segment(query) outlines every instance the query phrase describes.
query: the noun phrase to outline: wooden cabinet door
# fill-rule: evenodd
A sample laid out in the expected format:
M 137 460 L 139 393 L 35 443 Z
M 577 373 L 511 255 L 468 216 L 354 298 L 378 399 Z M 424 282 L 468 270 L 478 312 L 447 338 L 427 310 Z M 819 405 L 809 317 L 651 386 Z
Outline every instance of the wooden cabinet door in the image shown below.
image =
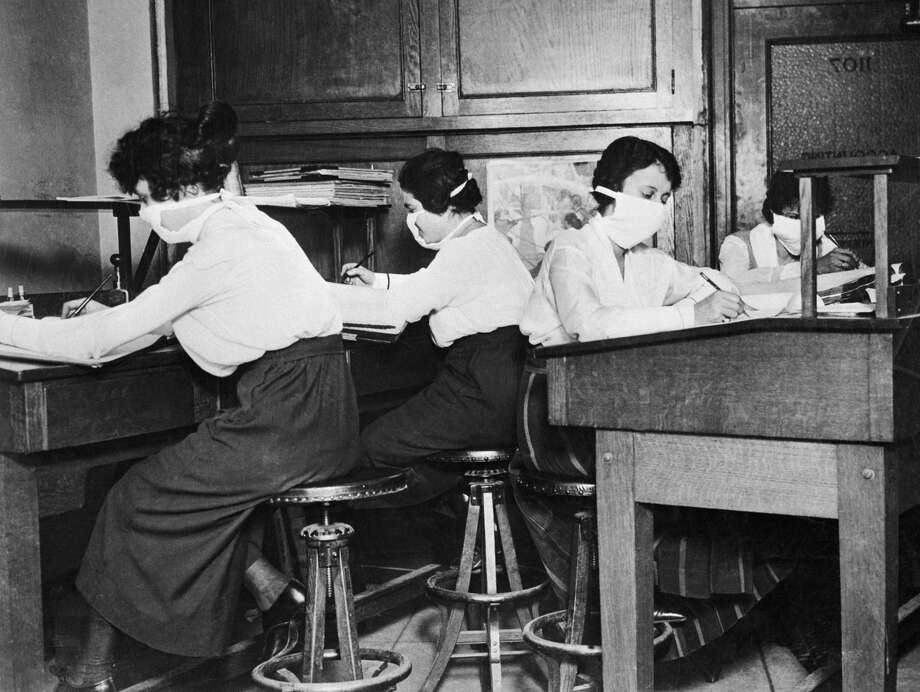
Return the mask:
M 674 108 L 678 99 L 694 98 L 692 92 L 678 94 L 676 86 L 682 76 L 696 84 L 691 48 L 696 0 L 457 0 L 440 0 L 442 115 L 468 115 L 575 111 Z
M 412 88 L 423 81 L 420 53 L 421 41 L 436 42 L 437 36 L 422 36 L 417 0 L 209 0 L 183 0 L 173 4 L 173 27 L 176 48 L 177 82 L 210 82 L 212 96 L 233 104 L 244 121 L 406 117 L 422 115 L 424 91 Z M 207 55 L 200 44 L 208 44 Z

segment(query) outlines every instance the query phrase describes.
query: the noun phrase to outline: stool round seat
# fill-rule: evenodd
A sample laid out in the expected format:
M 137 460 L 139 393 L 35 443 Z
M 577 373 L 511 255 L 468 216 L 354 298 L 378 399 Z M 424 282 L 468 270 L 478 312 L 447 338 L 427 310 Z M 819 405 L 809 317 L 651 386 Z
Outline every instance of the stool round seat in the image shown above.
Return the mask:
M 271 506 L 318 504 L 367 499 L 401 492 L 407 488 L 406 472 L 402 471 L 382 471 L 378 469 L 360 469 L 345 477 L 309 484 L 297 485 L 283 492 L 268 497 L 266 501 Z
M 484 465 L 493 466 L 508 466 L 516 453 L 516 448 L 503 448 L 501 449 L 470 449 L 441 451 L 425 457 L 425 461 L 434 463 L 451 464 L 467 466 L 480 466 Z
M 525 471 L 516 468 L 510 472 L 512 482 L 521 489 L 544 495 L 585 498 L 593 498 L 596 493 L 595 483 L 585 480 L 561 477 L 530 470 Z
M 265 688 L 290 692 L 388 692 L 397 683 L 408 677 L 411 671 L 411 664 L 403 655 L 396 652 L 378 649 L 360 648 L 360 657 L 361 661 L 374 661 L 382 664 L 372 677 L 350 681 L 302 683 L 290 670 L 299 669 L 303 659 L 303 653 L 293 653 L 273 658 L 258 665 L 251 673 L 253 681 Z

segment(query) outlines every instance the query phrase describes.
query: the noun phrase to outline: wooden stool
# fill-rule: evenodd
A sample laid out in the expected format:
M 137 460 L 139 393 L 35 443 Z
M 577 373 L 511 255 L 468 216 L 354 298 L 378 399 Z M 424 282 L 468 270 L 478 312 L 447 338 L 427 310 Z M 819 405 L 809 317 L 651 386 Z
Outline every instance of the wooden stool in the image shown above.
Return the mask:
M 433 692 L 437 687 L 451 658 L 485 658 L 489 659 L 490 691 L 495 692 L 502 690 L 501 657 L 531 653 L 523 649 L 502 650 L 501 644 L 523 642 L 523 626 L 534 617 L 533 610 L 523 602 L 534 599 L 546 589 L 548 582 L 541 573 L 534 586 L 524 588 L 512 538 L 505 502 L 505 477 L 515 450 L 507 450 L 467 450 L 439 453 L 426 458 L 430 462 L 468 467 L 464 475 L 469 481 L 466 523 L 459 567 L 433 576 L 428 581 L 426 589 L 432 599 L 448 607 L 447 617 L 442 622 L 441 631 L 432 667 L 421 688 L 421 692 Z M 470 592 L 470 585 L 481 521 L 483 587 L 481 592 Z M 461 630 L 467 609 L 471 605 L 479 606 L 485 610 L 484 629 Z M 499 620 L 501 605 L 514 603 L 521 629 L 501 629 Z M 499 539 L 509 591 L 498 592 L 496 532 Z M 486 652 L 454 653 L 458 644 L 487 646 Z
M 591 658 L 601 658 L 601 647 L 582 644 L 585 631 L 591 583 L 597 568 L 597 542 L 595 513 L 590 509 L 575 512 L 576 526 L 573 533 L 567 609 L 553 612 L 534 618 L 524 628 L 523 637 L 526 644 L 557 664 L 551 671 L 548 692 L 578 692 L 599 689 L 596 682 L 586 676 L 578 674 L 578 661 Z M 532 492 L 556 497 L 585 498 L 589 507 L 594 504 L 595 484 L 588 481 L 555 477 L 534 471 L 515 469 L 512 473 L 512 480 L 517 487 Z M 673 634 L 673 630 L 668 622 L 655 622 L 653 643 L 657 651 Z M 548 639 L 543 636 L 543 629 L 551 625 L 560 629 L 564 636 L 561 642 Z
M 329 507 L 336 502 L 361 500 L 399 492 L 407 488 L 404 472 L 383 473 L 373 470 L 362 470 L 346 478 L 321 483 L 299 486 L 267 499 L 269 506 L 279 507 L 321 504 L 323 508 L 323 521 L 305 526 L 300 533 L 307 545 L 307 572 L 305 582 L 308 598 L 306 609 L 306 634 L 303 651 L 299 653 L 284 653 L 260 664 L 252 672 L 253 681 L 265 687 L 289 692 L 302 691 L 344 692 L 349 691 L 391 690 L 411 673 L 411 665 L 406 658 L 395 652 L 373 649 L 362 649 L 358 647 L 357 624 L 349 563 L 349 541 L 355 530 L 348 524 L 329 521 Z M 325 619 L 327 598 L 334 599 L 338 637 L 338 651 L 325 650 Z M 343 663 L 347 681 L 323 682 L 324 661 L 337 658 Z M 380 661 L 380 665 L 370 678 L 365 678 L 361 661 Z M 300 678 L 290 671 L 300 666 Z

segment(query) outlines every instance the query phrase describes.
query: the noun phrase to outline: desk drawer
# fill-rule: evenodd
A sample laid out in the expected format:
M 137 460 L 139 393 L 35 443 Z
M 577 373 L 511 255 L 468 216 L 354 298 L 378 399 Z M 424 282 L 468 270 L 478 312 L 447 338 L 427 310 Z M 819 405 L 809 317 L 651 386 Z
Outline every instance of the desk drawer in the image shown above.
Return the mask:
M 0 403 L 0 436 L 5 451 L 27 453 L 88 444 L 193 425 L 216 411 L 215 385 L 199 372 L 184 364 L 111 372 L 104 369 L 76 377 L 7 385 Z

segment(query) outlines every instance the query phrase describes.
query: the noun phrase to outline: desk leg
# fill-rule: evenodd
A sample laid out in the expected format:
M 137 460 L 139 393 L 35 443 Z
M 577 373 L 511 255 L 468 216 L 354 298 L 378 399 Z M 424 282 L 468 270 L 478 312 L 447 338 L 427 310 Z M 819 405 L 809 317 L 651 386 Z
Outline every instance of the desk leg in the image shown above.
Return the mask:
M 57 680 L 44 670 L 44 656 L 39 543 L 39 522 L 37 489 L 34 471 L 0 455 L 0 504 L 2 508 L 0 532 L 0 690 L 19 691 L 52 690 Z
M 837 445 L 838 508 L 840 548 L 843 689 L 849 692 L 875 691 L 894 692 L 897 678 L 897 585 L 898 561 L 896 465 L 893 451 L 882 446 Z
M 607 692 L 633 692 L 653 689 L 653 633 L 652 629 L 653 597 L 653 522 L 650 507 L 635 503 L 634 481 L 635 473 L 635 433 L 597 430 L 597 509 L 600 597 L 603 658 L 603 689 Z

